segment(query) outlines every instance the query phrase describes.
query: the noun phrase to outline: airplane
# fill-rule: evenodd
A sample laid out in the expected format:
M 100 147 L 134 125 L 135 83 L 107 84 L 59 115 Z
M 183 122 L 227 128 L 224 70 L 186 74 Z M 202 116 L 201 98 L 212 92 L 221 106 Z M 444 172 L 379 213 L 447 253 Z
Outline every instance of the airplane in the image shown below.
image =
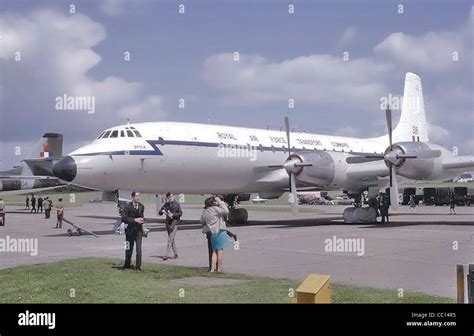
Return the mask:
M 258 193 L 260 197 L 268 199 L 278 198 L 289 190 L 288 199 L 293 214 L 298 212 L 297 190 L 343 190 L 360 204 L 361 193 L 371 187 L 390 187 L 391 207 L 396 208 L 398 204 L 398 192 L 397 175 L 414 180 L 441 180 L 454 177 L 474 165 L 474 155 L 455 156 L 448 150 L 429 141 L 428 127 L 425 114 L 421 81 L 418 75 L 408 72 L 405 77 L 404 95 L 400 119 L 393 131 L 390 107 L 386 111 L 388 134 L 373 138 L 360 138 L 290 132 L 289 117 L 285 117 L 285 131 L 180 122 L 149 122 L 120 125 L 105 130 L 92 142 L 73 151 L 56 163 L 53 168 L 54 175 L 63 180 L 82 186 L 100 189 L 107 193 L 127 194 L 132 190 L 155 194 L 170 191 L 186 194 L 223 194 L 230 207 L 230 221 L 236 223 L 247 222 L 248 214 L 246 210 L 235 205 L 241 200 L 248 200 L 251 193 Z
M 38 192 L 55 188 L 65 184 L 52 174 L 53 164 L 62 158 L 63 135 L 56 133 L 45 133 L 36 145 L 30 155 L 29 155 L 17 165 L 8 170 L 0 171 L 0 195 L 5 195 L 24 194 L 33 191 Z

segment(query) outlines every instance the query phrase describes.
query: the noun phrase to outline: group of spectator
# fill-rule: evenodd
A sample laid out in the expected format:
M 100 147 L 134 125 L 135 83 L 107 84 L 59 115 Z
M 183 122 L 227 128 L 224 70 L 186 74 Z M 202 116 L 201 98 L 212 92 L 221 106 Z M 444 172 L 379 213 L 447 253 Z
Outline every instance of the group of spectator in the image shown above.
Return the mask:
M 62 223 L 64 215 L 64 208 L 63 199 L 59 198 L 57 203 L 53 207 L 53 202 L 47 195 L 44 199 L 41 195 L 37 199 L 33 193 L 30 198 L 28 194 L 26 197 L 26 201 L 25 210 L 30 210 L 30 213 L 43 213 L 44 209 L 45 219 L 49 219 L 51 215 L 51 210 L 55 209 L 57 213 L 57 219 L 55 228 L 62 228 Z M 31 209 L 29 208 L 31 204 Z
M 200 221 L 203 227 L 202 232 L 206 235 L 209 260 L 209 272 L 223 272 L 223 251 L 232 241 L 237 241 L 237 236 L 228 230 L 226 226 L 226 219 L 229 214 L 227 204 L 218 196 L 214 195 L 206 199 Z M 146 237 L 148 233 L 144 216 L 145 207 L 140 201 L 140 193 L 134 190 L 131 194 L 133 200 L 120 209 L 121 219 L 125 226 L 125 234 L 126 244 L 125 261 L 122 269 L 130 269 L 141 270 L 142 258 L 142 237 Z M 166 255 L 161 257 L 163 260 L 174 259 L 178 258 L 178 250 L 176 244 L 176 235 L 183 213 L 180 205 L 176 200 L 173 193 L 169 192 L 166 195 L 166 202 L 162 205 L 158 211 L 159 216 L 165 215 L 165 226 L 168 237 Z M 132 267 L 131 262 L 133 251 L 136 245 L 136 260 L 135 267 Z

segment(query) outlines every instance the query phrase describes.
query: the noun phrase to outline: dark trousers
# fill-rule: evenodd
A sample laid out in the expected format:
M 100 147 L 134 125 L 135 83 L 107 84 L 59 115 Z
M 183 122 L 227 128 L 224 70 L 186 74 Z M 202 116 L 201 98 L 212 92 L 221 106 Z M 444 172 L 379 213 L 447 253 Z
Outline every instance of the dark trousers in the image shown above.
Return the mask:
M 142 260 L 142 239 L 143 233 L 141 228 L 134 228 L 131 230 L 126 230 L 126 240 L 127 244 L 125 254 L 125 262 L 124 267 L 127 268 L 131 267 L 131 260 L 133 252 L 134 246 L 136 243 L 136 268 L 140 268 Z
M 36 207 L 35 203 L 34 205 L 33 203 L 32 206 L 30 213 L 35 212 L 36 213 L 37 212 Z
M 385 223 L 385 220 L 388 224 L 389 222 L 389 217 L 388 212 L 381 212 L 381 223 Z M 386 221 L 385 219 L 386 217 Z
M 38 212 L 42 213 L 43 211 L 43 206 L 42 205 L 38 205 Z
M 45 209 L 45 218 L 48 219 L 50 218 L 51 209 L 49 208 L 50 209 Z

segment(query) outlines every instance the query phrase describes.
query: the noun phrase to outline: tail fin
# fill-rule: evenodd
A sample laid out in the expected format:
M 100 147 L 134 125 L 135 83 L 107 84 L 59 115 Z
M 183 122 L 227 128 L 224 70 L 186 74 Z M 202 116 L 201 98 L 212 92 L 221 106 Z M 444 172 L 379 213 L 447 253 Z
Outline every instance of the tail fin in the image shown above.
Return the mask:
M 413 73 L 410 72 L 406 73 L 404 90 L 402 107 L 400 121 L 393 131 L 393 138 L 394 142 L 403 141 L 416 141 L 425 142 L 429 141 L 428 132 L 428 127 L 426 119 L 422 88 L 421 80 L 419 76 Z
M 52 171 L 53 159 L 59 159 L 62 155 L 63 135 L 58 133 L 45 133 L 39 141 L 31 153 L 24 161 L 34 175 L 53 176 Z
M 58 133 L 45 133 L 36 145 L 31 153 L 25 160 L 38 159 L 53 158 L 62 157 L 63 135 Z

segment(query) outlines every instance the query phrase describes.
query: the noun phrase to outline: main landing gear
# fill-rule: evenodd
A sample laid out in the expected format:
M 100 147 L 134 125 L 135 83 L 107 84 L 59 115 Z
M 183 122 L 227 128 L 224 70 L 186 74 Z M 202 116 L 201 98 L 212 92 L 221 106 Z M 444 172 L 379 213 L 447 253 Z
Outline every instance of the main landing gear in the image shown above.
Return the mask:
M 237 208 L 237 207 L 240 202 L 239 195 L 231 194 L 227 195 L 225 195 L 223 200 L 226 202 L 229 208 L 228 223 L 233 224 L 244 224 L 247 222 L 248 218 L 248 211 L 244 208 Z

